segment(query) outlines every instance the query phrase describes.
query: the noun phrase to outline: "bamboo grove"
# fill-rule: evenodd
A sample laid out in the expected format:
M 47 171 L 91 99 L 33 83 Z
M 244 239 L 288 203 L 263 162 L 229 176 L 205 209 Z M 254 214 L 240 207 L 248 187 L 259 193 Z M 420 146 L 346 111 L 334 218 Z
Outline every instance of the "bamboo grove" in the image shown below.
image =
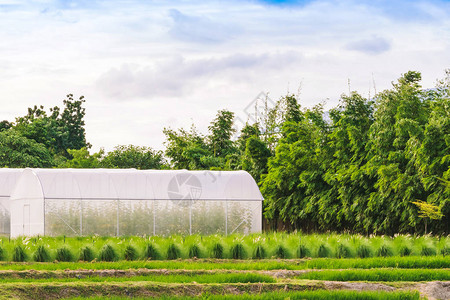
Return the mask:
M 401 76 L 391 87 L 368 100 L 355 92 L 341 96 L 339 106 L 325 112 L 323 103 L 311 108 L 302 108 L 296 96 L 288 94 L 271 105 L 267 103 L 237 132 L 234 125 L 237 121 L 233 112 L 220 110 L 204 135 L 193 125 L 189 130 L 165 128 L 165 151 L 156 151 L 148 147 L 122 145 L 107 154 L 103 151 L 90 155 L 84 135 L 84 109 L 80 105 L 85 101 L 75 101 L 71 98 L 65 102 L 67 113 L 60 118 L 54 112 L 48 117 L 42 107 L 38 110 L 29 110 L 28 116 L 16 119 L 15 123 L 4 121 L 0 124 L 0 164 L 5 167 L 63 167 L 154 168 L 234 170 L 246 169 L 257 181 L 265 198 L 264 216 L 270 229 L 282 228 L 318 232 L 330 231 L 369 234 L 421 233 L 450 234 L 450 72 L 431 89 L 421 88 L 421 73 L 410 71 Z M 53 125 L 63 122 L 67 128 L 73 127 L 83 134 L 77 138 L 83 143 L 60 148 L 58 130 L 50 130 Z M 70 119 L 71 103 L 79 106 Z

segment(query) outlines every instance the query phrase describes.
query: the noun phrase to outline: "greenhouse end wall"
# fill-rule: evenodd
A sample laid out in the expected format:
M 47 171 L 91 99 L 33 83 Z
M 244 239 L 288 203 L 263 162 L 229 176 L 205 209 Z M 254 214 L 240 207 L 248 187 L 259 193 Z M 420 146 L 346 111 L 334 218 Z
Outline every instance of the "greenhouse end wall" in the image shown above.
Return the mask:
M 96 169 L 92 170 L 68 169 L 25 169 L 11 196 L 11 237 L 34 235 L 65 236 L 96 235 L 106 236 L 127 235 L 160 235 L 165 236 L 173 234 L 187 235 L 192 234 L 223 234 L 260 232 L 262 228 L 262 196 L 253 178 L 247 172 L 239 171 L 217 172 L 209 171 L 160 171 L 116 170 Z

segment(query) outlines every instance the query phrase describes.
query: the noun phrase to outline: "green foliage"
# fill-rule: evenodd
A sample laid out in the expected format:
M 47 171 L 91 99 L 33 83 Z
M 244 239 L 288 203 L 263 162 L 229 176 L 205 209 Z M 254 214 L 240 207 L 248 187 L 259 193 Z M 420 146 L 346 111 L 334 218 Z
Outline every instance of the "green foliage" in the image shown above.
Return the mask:
M 51 257 L 49 252 L 45 246 L 43 245 L 39 245 L 33 255 L 33 260 L 37 262 L 47 262 L 51 260 Z
M 58 249 L 57 248 L 55 259 L 58 261 L 68 262 L 73 261 L 74 257 L 72 253 L 69 248 L 68 248 L 64 246 Z
M 263 245 L 259 243 L 260 244 L 257 244 L 254 250 L 252 258 L 255 259 L 262 259 L 266 258 L 266 251 Z
M 433 256 L 437 254 L 436 249 L 432 247 L 427 246 L 423 245 L 425 246 L 422 246 L 421 251 L 421 255 L 426 256 Z
M 24 246 L 18 245 L 16 245 L 13 250 L 12 261 L 17 262 L 23 262 L 27 260 L 28 256 L 23 247 Z
M 132 245 L 130 244 L 126 246 L 124 253 L 124 259 L 130 261 L 132 261 L 138 259 L 139 255 L 136 248 Z
M 3 247 L 0 247 L 0 261 L 5 260 L 6 256 L 6 253 Z
M 101 162 L 99 163 L 100 167 L 109 168 L 123 168 L 150 169 L 160 169 L 164 168 L 165 162 L 161 151 L 156 151 L 150 148 L 146 147 L 142 147 L 130 145 L 126 146 L 124 145 L 120 145 L 115 147 L 115 149 L 102 158 Z
M 239 243 L 235 243 L 231 248 L 230 252 L 233 259 L 244 259 L 246 256 L 246 252 L 243 244 L 238 242 Z
M 309 248 L 305 245 L 304 244 L 300 244 L 297 249 L 297 257 L 300 258 L 311 257 L 311 252 Z
M 222 244 L 220 243 L 215 243 L 212 248 L 212 258 L 220 259 L 224 258 L 224 248 Z
M 189 250 L 189 258 L 198 258 L 202 256 L 200 256 L 201 254 L 200 247 L 198 245 L 194 244 L 192 245 L 190 245 Z
M 105 244 L 100 251 L 100 253 L 99 257 L 101 261 L 109 261 L 109 262 L 113 261 L 117 261 L 119 258 L 117 253 L 113 246 L 109 244 Z
M 388 257 L 393 255 L 393 253 L 392 248 L 385 244 L 382 245 L 377 249 L 376 254 L 377 256 L 384 257 Z
M 411 255 L 412 251 L 412 249 L 410 247 L 406 246 L 402 246 L 399 250 L 399 255 L 402 256 L 407 256 Z
M 343 244 L 339 244 L 336 249 L 336 258 L 348 258 L 352 257 L 352 254 L 350 249 L 347 245 Z
M 144 253 L 144 257 L 147 259 L 154 260 L 160 259 L 161 257 L 161 255 L 159 251 L 155 245 L 151 243 L 147 243 L 145 247 Z
M 278 245 L 275 250 L 275 252 L 274 254 L 276 258 L 285 259 L 285 258 L 289 258 L 290 255 L 288 249 L 283 245 Z
M 90 246 L 85 246 L 81 248 L 80 253 L 79 259 L 80 261 L 84 261 L 88 262 L 94 260 L 95 258 L 95 254 L 93 250 Z
M 362 244 L 357 247 L 357 256 L 361 258 L 367 258 L 373 256 L 372 251 L 370 247 L 364 244 Z
M 168 260 L 172 260 L 176 259 L 181 258 L 181 252 L 179 248 L 175 243 L 171 243 L 168 248 L 167 253 L 167 258 Z
M 331 251 L 328 246 L 324 245 L 326 244 L 321 244 L 318 248 L 317 253 L 317 257 L 323 258 L 327 257 L 331 257 Z

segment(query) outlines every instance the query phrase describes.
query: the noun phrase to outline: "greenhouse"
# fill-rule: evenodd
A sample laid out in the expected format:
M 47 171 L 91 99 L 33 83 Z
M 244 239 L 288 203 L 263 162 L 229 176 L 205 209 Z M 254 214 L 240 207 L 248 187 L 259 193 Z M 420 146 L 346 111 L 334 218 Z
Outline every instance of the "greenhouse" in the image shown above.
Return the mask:
M 211 234 L 218 233 L 223 234 L 260 232 L 262 225 L 262 204 L 263 198 L 253 178 L 246 171 L 202 171 L 166 170 L 104 169 L 25 169 L 21 174 L 10 197 L 11 225 L 11 237 L 38 235 L 58 236 L 98 235 L 106 236 L 121 235 L 130 235 Z
M 23 169 L 16 169 L 0 168 L 0 235 L 10 235 L 10 216 L 9 199 L 12 191 L 15 186 L 17 179 L 20 175 Z

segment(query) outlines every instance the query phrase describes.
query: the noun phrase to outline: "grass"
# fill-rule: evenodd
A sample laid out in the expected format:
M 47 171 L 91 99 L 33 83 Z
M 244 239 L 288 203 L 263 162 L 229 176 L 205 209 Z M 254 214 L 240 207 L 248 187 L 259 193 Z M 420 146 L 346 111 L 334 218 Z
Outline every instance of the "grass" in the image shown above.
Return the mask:
M 232 295 L 214 295 L 210 294 L 206 295 L 202 295 L 201 299 L 233 299 L 242 300 L 249 299 L 260 300 L 297 299 L 320 300 L 325 299 L 348 300 L 377 300 L 381 299 L 392 300 L 421 300 L 419 292 L 387 292 L 365 291 L 361 292 L 336 290 L 337 291 L 316 290 L 318 291 L 307 291 L 285 292 L 273 292 L 248 295 L 250 294 Z M 70 298 L 78 300 L 84 299 L 97 300 L 103 299 L 124 300 L 129 299 L 129 297 L 109 297 Z M 159 299 L 174 299 L 185 300 L 198 299 L 198 297 L 172 296 L 166 296 Z M 136 300 L 145 299 L 137 297 Z
M 86 282 L 140 282 L 144 281 L 149 282 L 178 283 L 199 283 L 203 284 L 216 283 L 273 283 L 277 281 L 272 277 L 267 275 L 251 273 L 219 273 L 215 274 L 162 274 L 160 275 L 154 274 L 142 276 L 118 277 L 92 276 L 81 278 L 74 277 L 66 278 L 2 278 L 2 283 L 12 283 L 23 282 L 40 283 L 44 282 L 49 283 Z
M 434 269 L 375 269 L 367 270 L 328 270 L 307 272 L 295 278 L 302 279 L 322 280 L 335 281 L 381 281 L 385 282 L 404 281 L 431 281 L 440 280 L 445 281 L 450 280 L 450 270 Z
M 392 268 L 419 269 L 427 269 L 450 268 L 450 256 L 442 257 L 396 257 L 357 259 L 359 258 L 345 259 L 328 258 L 301 260 L 280 260 L 276 259 L 258 260 L 227 260 L 206 259 L 186 260 L 164 261 L 155 261 L 151 260 L 145 261 L 87 262 L 77 262 L 41 263 L 28 262 L 24 263 L 16 263 L 6 262 L 0 263 L 0 270 L 13 270 L 17 271 L 24 270 L 62 270 L 93 269 L 98 270 L 102 269 L 109 270 L 114 269 L 121 270 L 145 268 L 150 269 L 162 269 L 211 270 L 221 269 L 224 270 L 276 270 L 280 269 L 293 270 L 320 269 L 351 269 Z

